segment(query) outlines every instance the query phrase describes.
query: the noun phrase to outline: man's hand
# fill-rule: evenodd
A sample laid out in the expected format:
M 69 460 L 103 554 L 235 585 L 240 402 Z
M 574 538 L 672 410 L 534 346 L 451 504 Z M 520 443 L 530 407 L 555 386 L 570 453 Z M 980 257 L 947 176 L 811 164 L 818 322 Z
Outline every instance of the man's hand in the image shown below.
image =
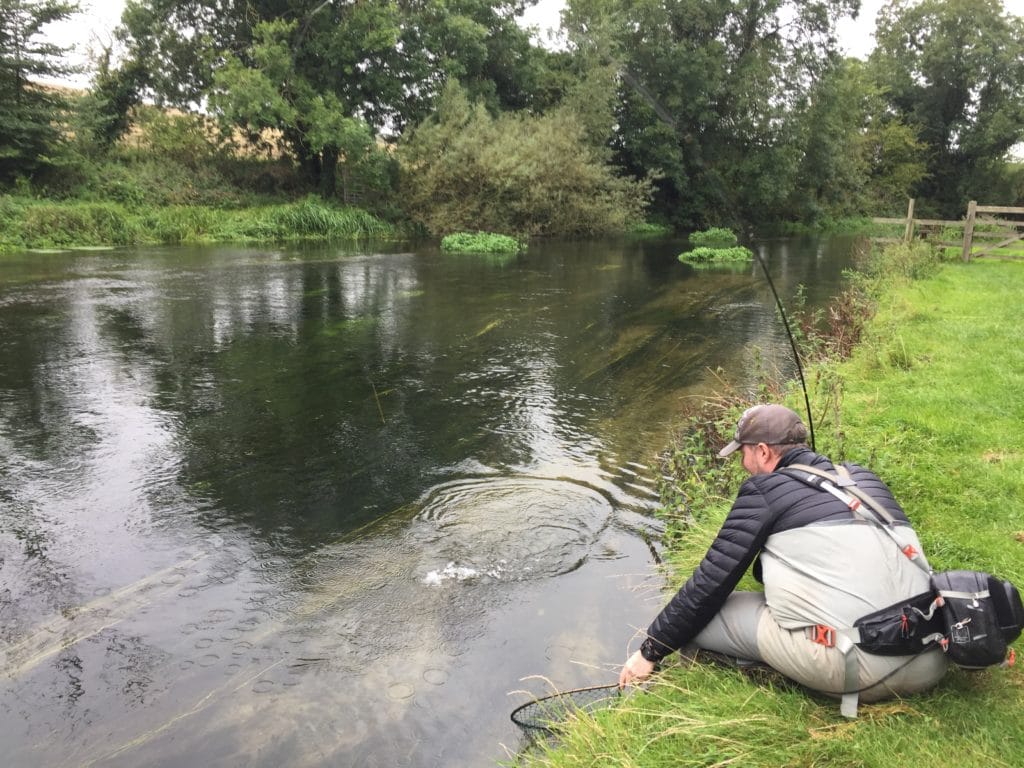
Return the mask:
M 622 689 L 627 685 L 641 681 L 649 677 L 653 672 L 655 668 L 655 663 L 644 658 L 638 649 L 627 661 L 620 672 L 619 683 L 619 688 Z

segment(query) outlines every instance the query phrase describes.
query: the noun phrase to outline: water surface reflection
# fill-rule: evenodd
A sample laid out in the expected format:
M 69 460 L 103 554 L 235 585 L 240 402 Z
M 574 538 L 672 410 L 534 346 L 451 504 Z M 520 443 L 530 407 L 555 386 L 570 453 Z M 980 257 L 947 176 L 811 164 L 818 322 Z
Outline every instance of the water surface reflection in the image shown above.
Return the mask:
M 722 366 L 742 382 L 754 345 L 782 358 L 782 337 L 765 284 L 754 271 L 696 272 L 674 260 L 680 243 L 548 243 L 512 259 L 444 256 L 431 249 L 178 249 L 12 257 L 0 262 L 0 736 L 15 766 L 486 765 L 520 744 L 506 717 L 523 676 L 542 674 L 561 687 L 611 680 L 631 637 L 660 604 L 659 578 L 638 529 L 656 529 L 657 461 L 681 399 L 707 388 L 708 369 Z M 849 243 L 765 243 L 779 287 L 790 294 L 803 282 L 813 303 L 829 296 L 848 261 Z

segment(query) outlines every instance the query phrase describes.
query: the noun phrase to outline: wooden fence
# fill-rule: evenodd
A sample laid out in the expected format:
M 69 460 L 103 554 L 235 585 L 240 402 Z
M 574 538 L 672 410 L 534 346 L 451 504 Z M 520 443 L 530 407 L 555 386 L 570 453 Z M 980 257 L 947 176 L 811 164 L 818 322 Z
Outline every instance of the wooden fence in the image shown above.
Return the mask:
M 987 255 L 1024 238 L 1024 207 L 992 206 L 979 206 L 975 200 L 969 203 L 966 215 L 963 220 L 914 219 L 914 199 L 909 199 L 906 218 L 872 218 L 873 223 L 884 224 L 900 224 L 904 226 L 903 238 L 874 238 L 880 242 L 909 242 L 916 237 L 926 239 L 934 244 L 950 247 L 960 247 L 963 260 L 968 262 L 973 258 Z M 948 230 L 963 230 L 963 235 L 954 241 L 940 239 L 945 235 L 951 234 Z M 999 258 L 1024 259 L 1024 256 L 1010 255 L 1000 255 Z M 978 241 L 999 240 L 979 245 Z M 1020 218 L 1005 218 L 1013 215 Z

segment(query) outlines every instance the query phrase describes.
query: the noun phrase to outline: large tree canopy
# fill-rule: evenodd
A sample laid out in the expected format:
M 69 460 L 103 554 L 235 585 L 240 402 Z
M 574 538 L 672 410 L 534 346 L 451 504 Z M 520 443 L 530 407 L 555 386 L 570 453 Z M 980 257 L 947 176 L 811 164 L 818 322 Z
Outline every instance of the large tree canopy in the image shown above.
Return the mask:
M 274 21 L 291 25 L 288 42 L 296 71 L 321 92 L 331 91 L 343 104 L 375 126 L 400 129 L 407 121 L 421 119 L 449 77 L 457 78 L 474 98 L 486 98 L 491 107 L 516 108 L 529 106 L 545 52 L 531 45 L 529 35 L 514 21 L 528 3 L 524 0 L 237 0 L 129 0 L 118 35 L 126 50 L 126 59 L 142 65 L 141 86 L 155 100 L 181 106 L 202 102 L 226 56 L 235 56 L 245 64 L 254 64 L 247 54 L 266 37 L 260 26 Z
M 1024 20 L 1006 15 L 999 0 L 894 0 L 880 12 L 877 31 L 877 47 L 870 60 L 878 80 L 885 89 L 892 107 L 918 134 L 928 151 L 928 176 L 918 184 L 917 194 L 934 201 L 943 216 L 961 217 L 968 198 L 981 197 L 994 186 L 1006 152 L 1024 137 Z
M 690 225 L 738 216 L 754 221 L 780 216 L 790 194 L 802 152 L 794 119 L 811 88 L 833 60 L 835 22 L 843 15 L 857 12 L 860 0 L 569 0 L 565 23 L 571 43 L 581 54 L 616 63 L 622 84 L 617 146 L 621 160 L 636 172 L 660 168 L 659 205 L 681 223 Z
M 72 68 L 62 62 L 65 49 L 45 41 L 44 28 L 50 23 L 68 18 L 78 10 L 76 3 L 59 0 L 0 0 L 0 180 L 7 181 L 17 175 L 29 175 L 41 165 L 61 138 L 57 118 L 66 105 L 59 92 L 41 87 L 36 82 L 37 78 L 54 77 L 69 74 Z
M 483 99 L 492 109 L 530 107 L 547 53 L 530 45 L 529 35 L 514 20 L 523 10 L 524 0 L 324 0 L 193 0 L 184 3 L 167 0 L 135 0 L 126 7 L 120 36 L 128 51 L 126 72 L 133 72 L 141 91 L 167 103 L 182 106 L 201 103 L 213 94 L 212 105 L 238 124 L 254 132 L 269 126 L 278 129 L 288 148 L 327 192 L 332 188 L 333 158 L 346 151 L 357 122 L 394 133 L 429 114 L 433 101 L 449 77 L 458 79 L 473 98 Z

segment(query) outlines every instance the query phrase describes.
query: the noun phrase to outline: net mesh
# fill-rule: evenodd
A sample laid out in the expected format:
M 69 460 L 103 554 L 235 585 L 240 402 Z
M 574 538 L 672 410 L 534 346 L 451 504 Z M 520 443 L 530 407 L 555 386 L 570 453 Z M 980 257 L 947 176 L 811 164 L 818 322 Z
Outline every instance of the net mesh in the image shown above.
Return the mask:
M 551 733 L 572 715 L 582 713 L 589 713 L 611 705 L 619 698 L 620 692 L 617 684 L 594 686 L 559 692 L 533 700 L 516 708 L 511 714 L 511 720 L 523 730 Z

